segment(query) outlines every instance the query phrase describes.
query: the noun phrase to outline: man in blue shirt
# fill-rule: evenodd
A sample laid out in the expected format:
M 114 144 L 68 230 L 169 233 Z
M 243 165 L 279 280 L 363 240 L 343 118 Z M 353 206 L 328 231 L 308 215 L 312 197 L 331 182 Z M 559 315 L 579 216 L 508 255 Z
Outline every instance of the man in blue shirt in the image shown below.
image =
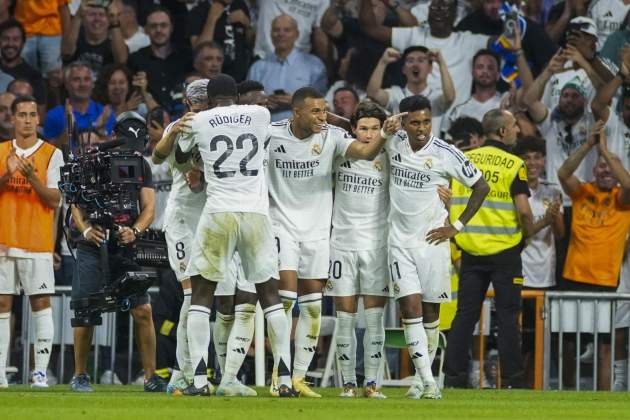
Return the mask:
M 102 138 L 110 135 L 115 122 L 115 116 L 113 112 L 105 110 L 103 105 L 91 100 L 92 93 L 94 85 L 90 68 L 85 63 L 75 62 L 66 67 L 64 74 L 65 86 L 68 92 L 68 100 L 65 108 L 62 104 L 54 107 L 46 114 L 43 137 L 59 145 L 68 143 L 67 130 L 67 121 L 66 108 L 71 107 L 74 121 L 78 130 L 94 129 Z
M 325 94 L 327 87 L 327 78 L 325 66 L 319 58 L 311 54 L 304 53 L 294 48 L 299 32 L 296 20 L 288 15 L 280 15 L 272 21 L 271 37 L 275 50 L 274 54 L 254 63 L 249 71 L 248 79 L 262 83 L 268 96 L 268 106 L 272 114 L 272 121 L 277 121 L 291 116 L 290 106 L 292 93 L 301 87 L 310 86 Z

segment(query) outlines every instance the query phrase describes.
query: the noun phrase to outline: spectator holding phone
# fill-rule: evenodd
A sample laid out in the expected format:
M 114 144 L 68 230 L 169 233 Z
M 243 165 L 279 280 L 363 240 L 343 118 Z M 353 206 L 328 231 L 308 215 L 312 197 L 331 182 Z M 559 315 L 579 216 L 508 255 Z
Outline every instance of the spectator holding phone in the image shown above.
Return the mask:
M 104 68 L 96 82 L 94 96 L 97 101 L 105 105 L 111 105 L 113 113 L 117 116 L 126 111 L 135 111 L 144 116 L 159 105 L 148 91 L 148 84 L 145 72 L 139 72 L 132 76 L 131 72 L 126 66 L 119 64 L 112 64 Z
M 249 71 L 248 79 L 262 83 L 268 96 L 268 106 L 272 114 L 272 122 L 287 118 L 291 115 L 290 104 L 293 91 L 305 86 L 310 86 L 325 94 L 327 87 L 327 78 L 324 63 L 316 56 L 302 52 L 295 48 L 295 43 L 299 35 L 299 31 L 296 20 L 291 16 L 283 14 L 277 17 L 272 21 L 271 38 L 275 49 L 274 53 L 254 63 Z

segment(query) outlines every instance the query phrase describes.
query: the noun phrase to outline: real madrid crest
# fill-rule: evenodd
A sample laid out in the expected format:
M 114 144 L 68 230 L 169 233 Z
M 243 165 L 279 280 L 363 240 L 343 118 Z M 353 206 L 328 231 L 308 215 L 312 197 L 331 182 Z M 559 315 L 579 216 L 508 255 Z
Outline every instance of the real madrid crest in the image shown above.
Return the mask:
M 328 280 L 326 284 L 326 288 L 328 291 L 332 291 L 334 286 L 332 280 Z
M 313 155 L 317 155 L 321 154 L 321 146 L 318 144 L 313 144 L 312 149 L 312 153 Z
M 373 163 L 373 165 L 374 169 L 380 172 L 383 168 L 383 165 L 381 160 L 375 160 Z
M 179 267 L 181 272 L 185 272 L 186 268 L 186 263 L 183 261 L 181 261 Z
M 433 165 L 432 159 L 430 158 L 429 158 L 425 160 L 424 165 L 426 169 L 431 169 Z

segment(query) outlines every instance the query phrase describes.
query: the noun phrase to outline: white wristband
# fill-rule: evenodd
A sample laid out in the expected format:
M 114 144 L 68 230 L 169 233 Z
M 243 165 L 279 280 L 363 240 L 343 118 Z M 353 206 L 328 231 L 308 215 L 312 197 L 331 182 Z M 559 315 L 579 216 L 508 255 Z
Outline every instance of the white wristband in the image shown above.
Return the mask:
M 91 226 L 87 228 L 82 232 L 82 236 L 87 240 L 87 234 L 93 229 Z
M 388 136 L 384 131 L 383 128 L 381 128 L 380 133 L 381 138 L 385 139 L 389 138 L 389 134 Z
M 452 226 L 459 232 L 461 232 L 464 227 L 464 225 L 458 218 L 456 221 L 452 223 Z

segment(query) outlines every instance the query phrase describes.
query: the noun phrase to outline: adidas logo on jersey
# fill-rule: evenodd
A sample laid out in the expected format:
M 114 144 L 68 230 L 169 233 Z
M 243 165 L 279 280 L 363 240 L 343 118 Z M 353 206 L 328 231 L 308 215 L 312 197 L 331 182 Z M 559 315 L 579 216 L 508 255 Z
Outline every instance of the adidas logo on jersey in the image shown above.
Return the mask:
M 393 160 L 397 162 L 401 162 L 402 160 L 401 156 L 402 155 L 398 154 L 397 155 L 393 157 Z
M 422 354 L 418 353 L 420 352 L 416 352 L 414 353 L 413 354 L 411 358 L 413 359 L 411 360 L 416 359 L 423 357 L 422 356 Z
M 338 360 L 343 360 L 348 361 L 351 359 L 345 354 L 343 354 L 338 357 Z
M 315 353 L 316 349 L 316 347 L 314 346 L 310 347 L 303 347 L 303 351 L 304 350 L 311 353 Z
M 49 348 L 44 348 L 37 351 L 37 354 L 48 354 L 50 353 L 48 349 Z
M 47 287 L 45 283 L 43 284 L 39 287 L 39 290 L 43 290 L 47 289 Z
M 613 16 L 612 10 L 611 12 L 610 10 L 606 13 L 605 13 L 603 17 L 606 18 L 612 18 Z
M 370 356 L 371 359 L 381 359 L 382 357 L 382 353 L 380 352 L 377 353 Z
M 244 354 L 246 353 L 245 349 L 241 347 L 242 348 L 235 348 L 231 350 L 235 352 L 236 352 L 240 354 Z
M 274 150 L 274 152 L 279 153 L 286 153 L 286 150 L 282 144 L 281 146 L 280 146 Z
M 447 293 L 443 293 L 437 298 L 442 299 L 448 299 L 449 297 Z
M 351 163 L 349 161 L 345 161 L 344 163 L 339 166 L 341 166 L 345 168 L 351 168 Z

